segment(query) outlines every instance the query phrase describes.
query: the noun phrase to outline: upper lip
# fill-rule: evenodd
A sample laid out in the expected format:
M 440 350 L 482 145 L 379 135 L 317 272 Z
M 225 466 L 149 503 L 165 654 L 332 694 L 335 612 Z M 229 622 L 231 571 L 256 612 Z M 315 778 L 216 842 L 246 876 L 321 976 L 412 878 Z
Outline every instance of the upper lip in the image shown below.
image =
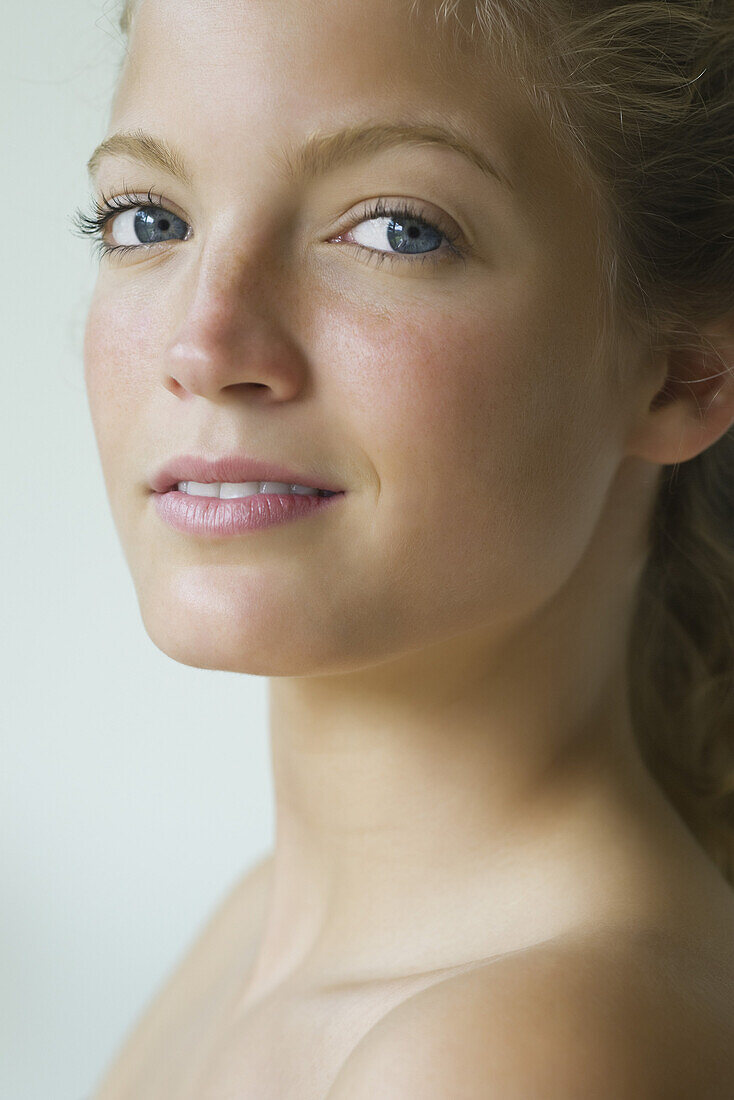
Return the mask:
M 162 493 L 169 491 L 181 482 L 188 481 L 204 483 L 241 483 L 251 481 L 271 481 L 339 492 L 344 491 L 318 474 L 289 469 L 271 462 L 239 454 L 230 454 L 213 460 L 191 454 L 176 456 L 166 463 L 151 477 L 149 484 L 152 491 Z

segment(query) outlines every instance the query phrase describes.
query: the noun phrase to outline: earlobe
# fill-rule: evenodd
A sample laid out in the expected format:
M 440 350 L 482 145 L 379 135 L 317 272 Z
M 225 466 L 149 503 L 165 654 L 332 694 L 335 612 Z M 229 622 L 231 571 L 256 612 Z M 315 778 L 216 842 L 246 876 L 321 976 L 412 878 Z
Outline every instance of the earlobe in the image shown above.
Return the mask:
M 734 322 L 730 319 L 726 325 L 706 332 L 694 343 L 670 348 L 665 354 L 666 373 L 663 385 L 659 387 L 648 402 L 627 441 L 627 453 L 661 465 L 677 464 L 695 457 L 717 441 L 734 423 Z

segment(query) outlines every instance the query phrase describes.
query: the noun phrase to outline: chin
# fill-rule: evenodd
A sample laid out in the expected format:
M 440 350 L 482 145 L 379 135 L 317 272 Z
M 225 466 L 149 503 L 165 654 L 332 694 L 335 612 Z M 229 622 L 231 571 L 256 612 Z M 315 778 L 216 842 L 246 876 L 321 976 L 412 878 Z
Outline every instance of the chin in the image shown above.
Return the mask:
M 288 622 L 280 626 L 271 618 L 267 624 L 259 624 L 256 613 L 239 622 L 230 610 L 217 613 L 187 606 L 167 606 L 159 600 L 147 603 L 141 599 L 139 605 L 144 628 L 152 643 L 163 653 L 178 663 L 196 668 L 270 677 L 319 675 L 338 671 L 338 651 L 335 646 L 331 655 L 324 651 L 324 636 L 319 631 L 320 623 L 314 623 L 308 634 L 294 634 L 291 614 Z M 306 628 L 305 615 L 301 623 Z

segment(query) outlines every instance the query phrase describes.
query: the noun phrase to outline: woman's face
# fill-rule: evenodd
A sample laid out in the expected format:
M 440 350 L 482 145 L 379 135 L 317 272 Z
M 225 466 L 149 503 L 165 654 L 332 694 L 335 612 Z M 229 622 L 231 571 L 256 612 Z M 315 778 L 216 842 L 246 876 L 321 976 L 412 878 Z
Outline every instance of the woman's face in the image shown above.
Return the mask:
M 308 675 L 362 668 L 479 626 L 490 636 L 553 596 L 580 561 L 623 453 L 624 425 L 610 367 L 593 359 L 599 323 L 593 208 L 587 190 L 563 168 L 512 86 L 461 45 L 453 55 L 429 12 L 410 20 L 408 0 L 219 0 L 142 0 L 107 134 L 142 130 L 173 145 L 189 170 L 189 182 L 128 155 L 101 158 L 94 192 L 110 197 L 128 193 L 149 206 L 148 191 L 180 220 L 181 233 L 102 258 L 85 335 L 85 376 L 106 486 L 148 634 L 162 651 L 185 664 L 265 675 Z M 305 519 L 214 541 L 174 530 L 159 519 L 148 481 L 165 461 L 184 452 L 212 458 L 237 452 L 321 476 L 347 493 Z M 451 147 L 407 142 L 368 149 L 320 174 L 287 176 L 284 163 L 313 133 L 376 123 L 437 123 L 457 128 L 513 182 L 509 186 Z M 377 199 L 389 209 L 407 201 L 428 227 L 368 214 Z M 121 214 L 103 230 L 107 244 L 131 243 L 131 217 Z

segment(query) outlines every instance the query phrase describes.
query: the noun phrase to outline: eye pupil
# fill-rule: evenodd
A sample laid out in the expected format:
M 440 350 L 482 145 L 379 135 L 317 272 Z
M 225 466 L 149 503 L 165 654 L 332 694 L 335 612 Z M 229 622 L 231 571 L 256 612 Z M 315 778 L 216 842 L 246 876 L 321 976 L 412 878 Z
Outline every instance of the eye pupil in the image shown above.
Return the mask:
M 159 224 L 161 229 L 165 231 L 170 228 L 170 222 L 166 218 L 161 219 Z
M 420 230 L 415 226 L 413 226 L 408 229 L 408 235 L 414 238 L 419 236 Z

